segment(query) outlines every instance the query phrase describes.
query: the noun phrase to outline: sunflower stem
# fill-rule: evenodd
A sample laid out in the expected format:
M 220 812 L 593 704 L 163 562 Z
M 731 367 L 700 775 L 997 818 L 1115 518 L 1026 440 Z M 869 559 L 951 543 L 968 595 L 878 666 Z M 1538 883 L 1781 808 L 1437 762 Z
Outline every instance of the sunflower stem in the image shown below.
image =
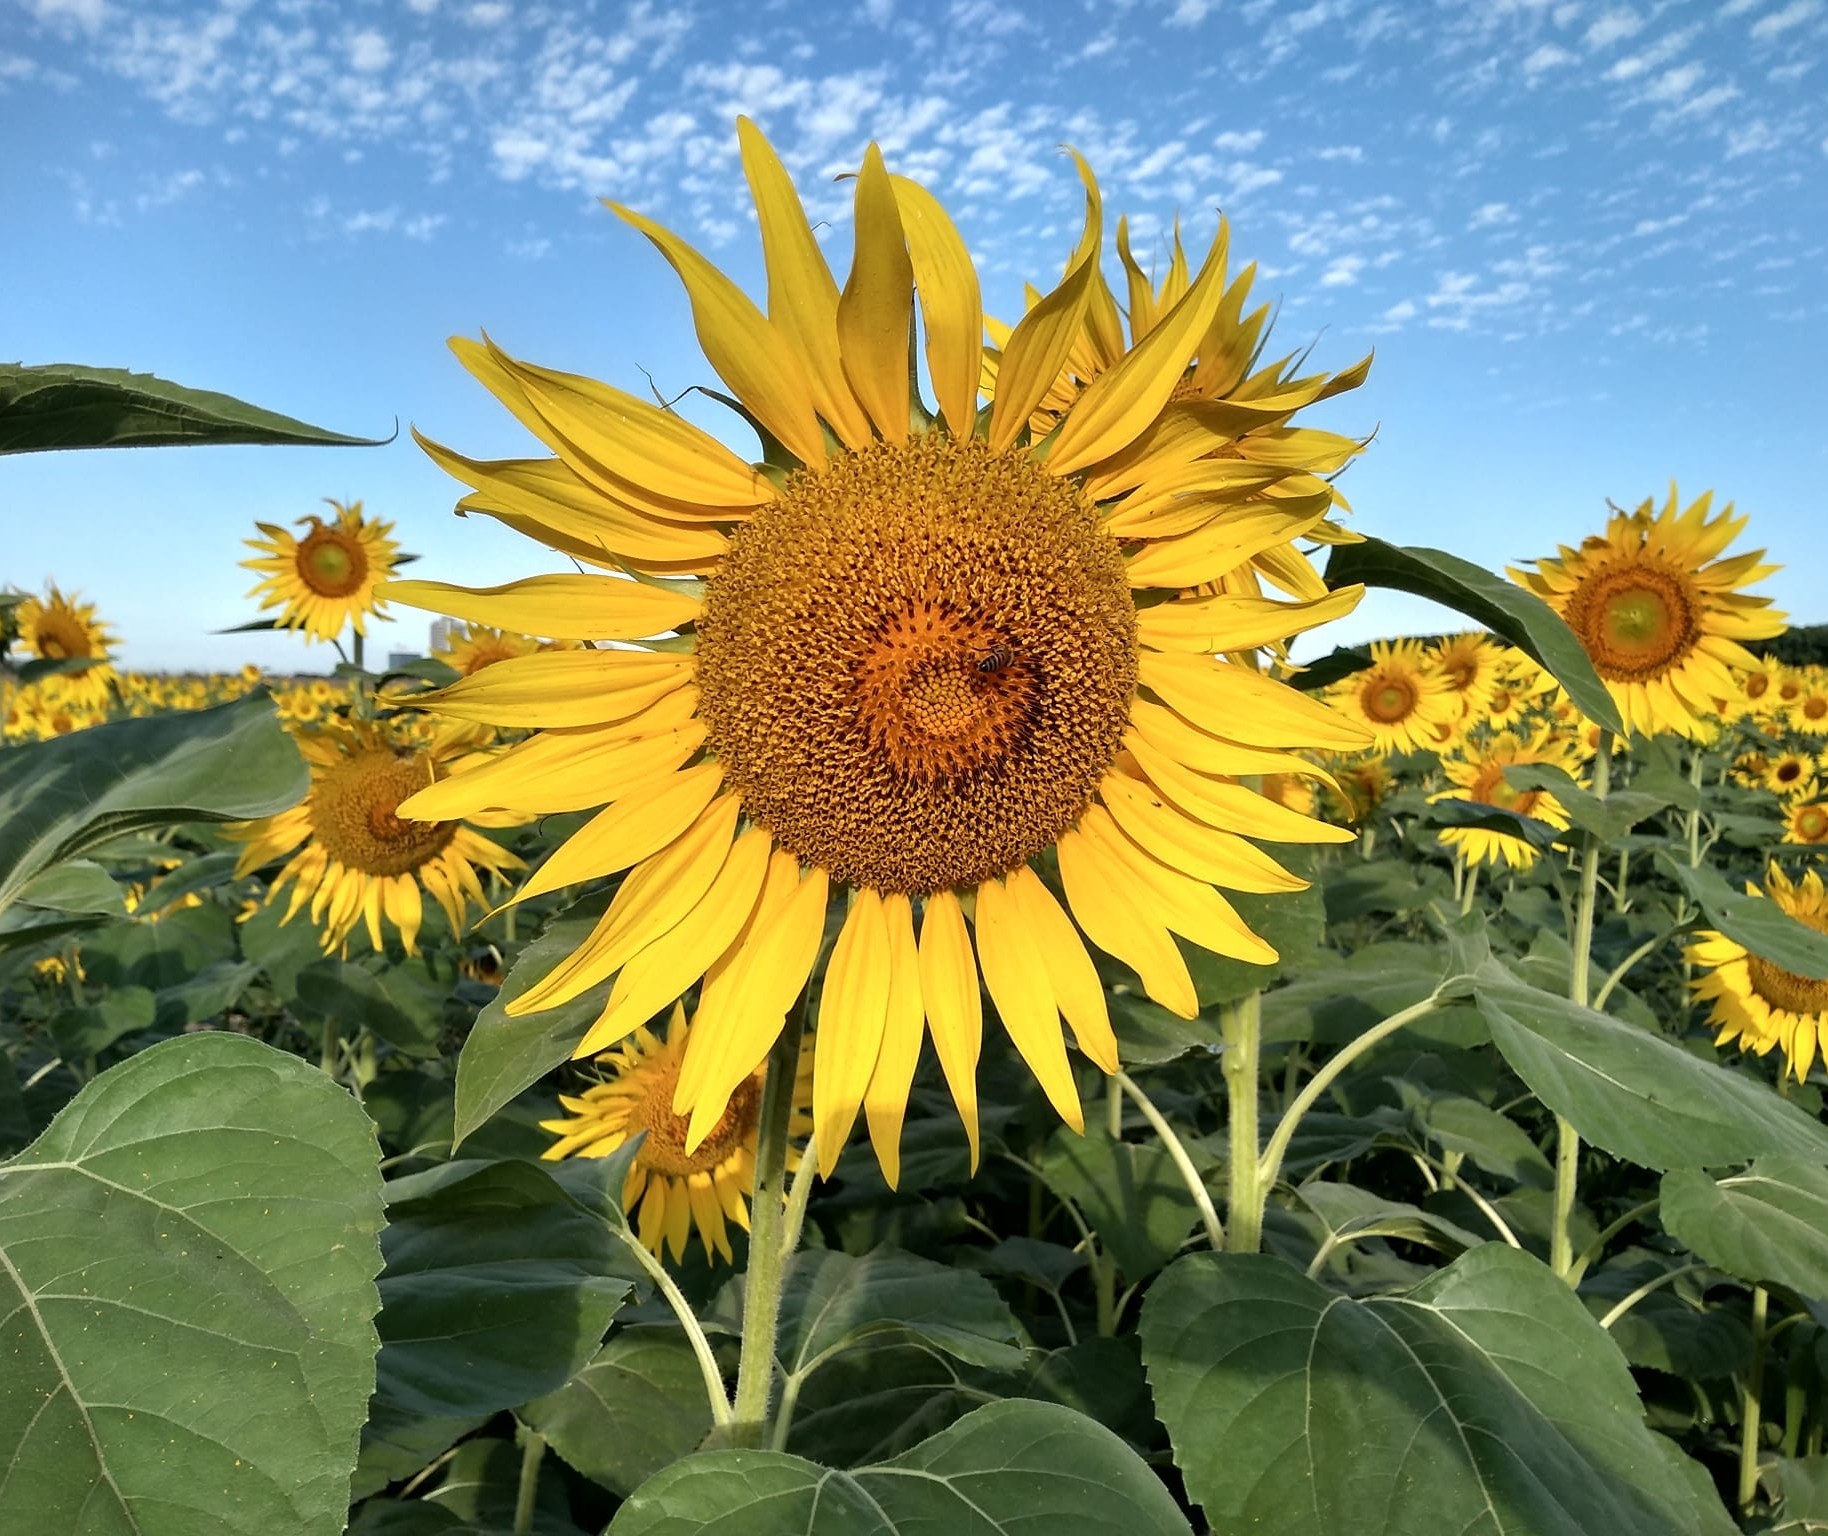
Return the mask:
M 1757 1490 L 1764 1369 L 1768 1342 L 1766 1327 L 1769 1295 L 1763 1286 L 1754 1286 L 1752 1294 L 1752 1359 L 1743 1387 L 1742 1427 L 1738 1471 L 1737 1504 L 1743 1518 L 1751 1514 Z
M 1119 1071 L 1110 1081 L 1129 1097 L 1161 1141 L 1172 1159 L 1199 1211 L 1210 1247 L 1216 1251 L 1224 1251 L 1225 1234 L 1210 1195 L 1183 1142 L 1160 1111 L 1128 1074 Z
M 1479 865 L 1469 862 L 1465 866 L 1465 879 L 1460 902 L 1460 911 L 1463 915 L 1469 913 L 1472 909 L 1479 882 Z
M 524 1425 L 519 1428 L 523 1439 L 521 1460 L 512 1528 L 514 1536 L 523 1536 L 532 1531 L 538 1485 L 538 1475 L 547 1445 L 545 1436 Z
M 723 1375 L 698 1317 L 658 1257 L 649 1251 L 625 1222 L 615 1222 L 611 1228 L 656 1287 L 676 1315 L 693 1351 L 703 1378 L 714 1427 L 723 1429 L 732 1423 L 732 1411 Z
M 748 1268 L 744 1286 L 743 1326 L 731 1442 L 738 1447 L 759 1448 L 766 1443 L 767 1422 L 772 1395 L 780 1300 L 789 1254 L 786 1245 L 788 1135 L 805 1015 L 805 999 L 770 1051 L 759 1117 Z
M 350 651 L 350 658 L 355 668 L 359 670 L 365 670 L 365 638 L 360 630 L 352 628 Z
M 1227 1251 L 1254 1253 L 1260 1250 L 1263 1217 L 1268 1187 L 1263 1180 L 1260 1159 L 1259 1116 L 1260 993 L 1254 991 L 1221 1007 L 1220 1022 L 1225 1048 L 1222 1064 L 1228 1095 L 1229 1146 Z
M 1574 1264 L 1570 1227 L 1577 1198 L 1580 1136 L 1569 1121 L 1557 1114 L 1557 1143 L 1550 1259 L 1553 1272 L 1568 1280 Z M 1592 836 L 1583 852 L 1574 921 L 1570 974 L 1570 999 L 1584 1009 L 1589 1004 L 1591 959 L 1599 867 L 1602 849 L 1598 835 Z M 1592 779 L 1592 794 L 1603 805 L 1609 790 L 1614 734 L 1602 728 L 1599 735 Z

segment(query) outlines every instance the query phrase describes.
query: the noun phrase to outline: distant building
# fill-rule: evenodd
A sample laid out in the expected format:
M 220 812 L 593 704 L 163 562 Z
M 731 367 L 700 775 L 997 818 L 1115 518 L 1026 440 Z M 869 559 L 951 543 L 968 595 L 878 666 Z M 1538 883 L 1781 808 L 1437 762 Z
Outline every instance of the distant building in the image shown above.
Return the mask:
M 429 653 L 434 654 L 448 648 L 461 631 L 461 626 L 458 620 L 443 616 L 433 619 L 430 626 Z
M 393 650 L 388 653 L 387 665 L 389 670 L 398 670 L 410 664 L 423 659 L 418 653 L 404 650 Z

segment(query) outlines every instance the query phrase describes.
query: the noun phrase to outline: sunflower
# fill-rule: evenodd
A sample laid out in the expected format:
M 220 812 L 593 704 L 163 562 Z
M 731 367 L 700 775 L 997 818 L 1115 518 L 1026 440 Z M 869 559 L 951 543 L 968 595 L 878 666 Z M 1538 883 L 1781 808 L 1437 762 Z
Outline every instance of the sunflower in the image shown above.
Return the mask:
M 1770 757 L 1765 763 L 1760 785 L 1783 798 L 1790 798 L 1812 785 L 1823 764 L 1822 755 L 1788 748 Z
M 1510 575 L 1548 601 L 1575 632 L 1618 707 L 1627 731 L 1650 735 L 1666 729 L 1693 738 L 1701 720 L 1740 692 L 1735 674 L 1756 669 L 1759 661 L 1738 642 L 1775 636 L 1785 629 L 1785 618 L 1764 599 L 1738 590 L 1778 569 L 1761 564 L 1763 550 L 1718 559 L 1748 522 L 1729 506 L 1710 521 L 1711 491 L 1682 510 L 1674 484 L 1660 512 L 1648 498 L 1635 511 L 1610 517 L 1605 535 L 1588 538 L 1578 550 L 1562 545 L 1559 556 L 1536 560 L 1534 572 L 1512 569 Z
M 1367 728 L 1378 751 L 1386 753 L 1436 748 L 1444 744 L 1443 727 L 1449 736 L 1460 714 L 1458 699 L 1450 680 L 1433 666 L 1421 641 L 1405 639 L 1370 643 L 1371 666 L 1342 680 L 1331 693 L 1332 700 L 1344 713 Z
M 1446 677 L 1458 698 L 1462 715 L 1474 723 L 1485 716 L 1504 669 L 1504 650 L 1482 632 L 1467 632 L 1445 637 L 1429 648 L 1429 658 L 1435 668 Z
M 1236 480 L 1191 467 L 1236 441 L 1236 431 L 1170 405 L 1225 292 L 1217 243 L 1184 295 L 1034 443 L 1029 424 L 1081 327 L 1101 246 L 1102 202 L 1082 161 L 1088 215 L 1067 276 L 1008 337 L 992 408 L 978 411 L 982 310 L 968 249 L 935 198 L 868 151 L 856 181 L 855 260 L 840 291 L 782 165 L 756 128 L 738 129 L 763 239 L 768 314 L 675 234 L 615 204 L 683 278 L 705 354 L 761 436 L 768 462 L 756 467 L 693 424 L 610 386 L 517 361 L 488 341 L 452 343 L 461 361 L 558 457 L 482 463 L 421 439 L 436 461 L 475 488 L 458 508 L 483 511 L 608 574 L 541 576 L 484 594 L 422 582 L 391 584 L 392 598 L 526 631 L 615 646 L 508 659 L 427 699 L 454 717 L 538 731 L 492 764 L 416 794 L 403 813 L 443 820 L 484 808 L 535 814 L 608 804 L 528 881 L 528 895 L 629 869 L 603 921 L 568 960 L 509 1006 L 520 1015 L 555 1007 L 614 975 L 607 1004 L 576 1050 L 595 1056 L 704 981 L 673 1101 L 696 1151 L 771 1049 L 816 965 L 834 885 L 843 911 L 814 1030 L 815 1124 L 821 1172 L 830 1173 L 861 1109 L 889 1181 L 924 1031 L 930 1033 L 975 1154 L 981 975 L 1005 1028 L 1063 1119 L 1084 1123 L 1059 1018 L 1099 1068 L 1118 1067 L 1104 990 L 1080 933 L 1139 973 L 1149 996 L 1191 1019 L 1198 998 L 1173 936 L 1254 963 L 1274 955 L 1214 887 L 1271 893 L 1304 885 L 1250 841 L 1345 841 L 1351 834 L 1275 806 L 1245 782 L 1257 773 L 1306 771 L 1294 748 L 1356 749 L 1366 735 L 1321 704 L 1237 658 L 1350 609 L 1358 588 L 1299 602 L 1186 594 L 1311 528 L 1330 500 L 1273 496 L 1280 466 Z M 913 392 L 909 330 L 918 299 L 937 414 Z M 1034 865 L 1056 866 L 1065 904 Z
M 1325 798 L 1328 812 L 1352 823 L 1362 823 L 1372 815 L 1396 785 L 1385 760 L 1374 754 L 1367 755 L 1335 766 L 1333 786 Z
M 1741 755 L 1735 759 L 1730 772 L 1732 780 L 1747 789 L 1759 789 L 1764 787 L 1770 764 L 1770 759 L 1767 754 L 1754 752 Z
M 1707 971 L 1690 983 L 1695 994 L 1712 1002 L 1708 1023 L 1719 1026 L 1716 1046 L 1737 1042 L 1761 1056 L 1780 1046 L 1792 1075 L 1799 1081 L 1806 1080 L 1828 1020 L 1828 981 L 1804 977 L 1747 951 L 1744 946 L 1714 930 L 1703 930 L 1685 952 L 1688 962 Z M 1748 881 L 1748 894 L 1768 896 L 1788 915 L 1819 933 L 1828 933 L 1828 895 L 1817 872 L 1809 871 L 1800 882 L 1791 882 L 1775 864 L 1769 868 L 1763 893 Z
M 247 595 L 261 597 L 260 609 L 280 608 L 280 628 L 303 629 L 309 639 L 336 640 L 347 625 L 363 636 L 368 614 L 384 615 L 375 587 L 390 576 L 399 551 L 391 537 L 392 523 L 364 517 L 360 500 L 347 505 L 325 498 L 337 515 L 329 523 L 315 515 L 297 520 L 299 526 L 310 525 L 302 539 L 276 524 L 256 523 L 264 538 L 243 541 L 258 554 L 241 565 L 264 576 Z
M 1789 722 L 1796 731 L 1812 736 L 1828 735 L 1828 689 L 1818 680 L 1811 680 L 1789 709 Z
M 694 1225 L 706 1255 L 734 1262 L 726 1222 L 747 1231 L 756 1173 L 756 1146 L 765 1071 L 759 1069 L 737 1085 L 710 1134 L 688 1145 L 688 1121 L 672 1108 L 690 1034 L 681 1005 L 675 1005 L 664 1042 L 644 1025 L 595 1061 L 611 1074 L 580 1094 L 559 1096 L 567 1116 L 541 1122 L 542 1128 L 561 1138 L 541 1154 L 544 1159 L 607 1157 L 636 1135 L 646 1132 L 623 1187 L 623 1209 L 636 1213 L 638 1239 L 658 1257 L 664 1247 L 680 1262 Z M 803 1054 L 795 1084 L 789 1135 L 802 1140 L 811 1128 L 812 1058 Z M 797 1169 L 801 1155 L 790 1148 L 787 1167 Z
M 1821 799 L 1820 785 L 1812 783 L 1804 788 L 1785 810 L 1785 833 L 1783 841 L 1790 844 L 1815 845 L 1828 844 L 1828 800 Z
M 111 687 L 119 682 L 119 675 L 108 660 L 109 651 L 119 641 L 97 616 L 95 605 L 81 602 L 77 593 L 65 594 L 53 583 L 43 597 L 27 596 L 13 611 L 20 642 L 37 659 L 49 661 L 91 659 L 93 664 L 78 671 L 56 674 L 63 699 L 78 711 L 103 710 L 109 702 Z
M 1512 731 L 1501 732 L 1482 747 L 1466 749 L 1464 756 L 1444 758 L 1442 766 L 1454 787 L 1430 796 L 1430 801 L 1455 800 L 1487 805 L 1545 822 L 1560 831 L 1571 825 L 1565 809 L 1550 790 L 1515 788 L 1506 777 L 1507 768 L 1539 763 L 1571 771 L 1576 763 L 1570 745 L 1545 727 L 1527 739 Z M 1480 827 L 1449 827 L 1440 832 L 1440 840 L 1470 863 L 1505 863 L 1518 870 L 1531 868 L 1539 854 L 1534 845 L 1509 833 Z
M 398 931 L 407 954 L 414 954 L 423 914 L 421 891 L 429 892 L 447 914 L 453 932 L 462 931 L 469 906 L 487 907 L 478 868 L 495 878 L 526 866 L 519 858 L 456 819 L 429 822 L 401 817 L 400 802 L 440 777 L 470 752 L 475 732 L 447 731 L 425 743 L 404 739 L 398 727 L 332 718 L 320 727 L 294 733 L 312 774 L 308 795 L 298 806 L 268 818 L 236 826 L 229 834 L 245 844 L 235 871 L 239 878 L 276 859 L 291 856 L 266 893 L 270 903 L 289 881 L 294 886 L 283 922 L 289 922 L 309 900 L 311 920 L 321 927 L 324 952 L 344 954 L 357 923 L 364 923 L 374 949 L 383 949 L 383 919 Z M 522 818 L 471 816 L 483 825 L 512 825 Z
M 443 644 L 433 652 L 433 658 L 447 664 L 462 676 L 470 676 L 488 665 L 515 657 L 535 654 L 543 648 L 537 639 L 492 627 L 472 623 L 452 632 Z

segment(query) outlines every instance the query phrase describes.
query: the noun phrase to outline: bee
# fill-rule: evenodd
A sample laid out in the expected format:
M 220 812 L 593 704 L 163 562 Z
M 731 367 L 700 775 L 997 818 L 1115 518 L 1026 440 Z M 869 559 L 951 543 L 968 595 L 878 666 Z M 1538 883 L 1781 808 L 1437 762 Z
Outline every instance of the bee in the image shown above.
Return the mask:
M 1010 666 L 1014 659 L 1013 649 L 1005 642 L 999 642 L 976 660 L 976 669 L 980 674 L 991 675 L 1001 672 Z

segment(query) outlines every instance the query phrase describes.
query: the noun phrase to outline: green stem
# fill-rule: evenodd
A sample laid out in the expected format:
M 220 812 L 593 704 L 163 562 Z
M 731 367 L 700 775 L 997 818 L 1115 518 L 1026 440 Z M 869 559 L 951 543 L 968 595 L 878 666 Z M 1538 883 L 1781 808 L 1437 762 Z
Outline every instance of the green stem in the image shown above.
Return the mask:
M 743 1330 L 731 1434 L 735 1446 L 755 1448 L 765 1444 L 768 1412 L 772 1394 L 780 1300 L 789 1252 L 785 1247 L 788 1133 L 804 1023 L 803 1006 L 782 1030 L 770 1053 L 759 1119 L 748 1267 L 744 1285 Z
M 1647 940 L 1627 956 L 1608 976 L 1592 999 L 1591 1006 L 1597 1011 L 1603 1011 L 1606 1001 L 1628 971 L 1642 959 L 1663 947 L 1674 934 L 1673 928 L 1658 934 Z
M 1738 1472 L 1737 1503 L 1742 1518 L 1751 1515 L 1757 1491 L 1764 1369 L 1768 1342 L 1766 1327 L 1768 1295 L 1764 1287 L 1755 1285 L 1752 1294 L 1752 1359 L 1743 1388 L 1742 1426 Z
M 697 1360 L 704 1383 L 714 1426 L 725 1427 L 732 1423 L 732 1412 L 723 1377 L 706 1335 L 694 1311 L 659 1259 L 646 1248 L 625 1224 L 617 1223 L 611 1229 L 652 1280 L 677 1317 Z
M 1703 1264 L 1695 1263 L 1667 1271 L 1640 1286 L 1623 1298 L 1600 1319 L 1602 1329 L 1610 1329 L 1616 1321 L 1627 1313 L 1646 1297 L 1665 1286 L 1687 1275 L 1706 1268 Z
M 1472 909 L 1479 882 L 1480 865 L 1469 862 L 1465 866 L 1465 875 L 1459 910 L 1463 915 L 1469 913 Z
M 1263 1191 L 1273 1188 L 1279 1176 L 1282 1162 L 1301 1120 L 1353 1061 L 1402 1028 L 1436 1011 L 1438 1006 L 1435 996 L 1431 996 L 1387 1018 L 1345 1046 L 1318 1069 L 1283 1115 L 1262 1154 L 1258 1178 Z
M 354 666 L 358 669 L 364 669 L 365 638 L 359 630 L 353 630 L 351 637 L 351 659 Z
M 544 1435 L 523 1425 L 521 1431 L 523 1437 L 523 1448 L 512 1528 L 514 1536 L 526 1536 L 532 1530 L 538 1484 L 538 1473 L 547 1445 Z
M 337 1073 L 337 1061 L 339 1037 L 336 1021 L 326 1016 L 322 1026 L 320 1048 L 320 1069 L 334 1080 Z
M 1622 846 L 1619 851 L 1618 868 L 1614 888 L 1614 911 L 1621 913 L 1627 912 L 1630 905 L 1627 893 L 1630 857 L 1630 850 L 1628 846 Z
M 1184 1145 L 1170 1124 L 1138 1085 L 1127 1074 L 1120 1071 L 1112 1080 L 1132 1101 L 1161 1141 L 1172 1159 L 1199 1211 L 1209 1244 L 1217 1252 L 1225 1248 L 1225 1235 L 1209 1192 Z
M 1551 1269 L 1565 1280 L 1573 1265 L 1570 1226 L 1577 1197 L 1580 1138 L 1572 1124 L 1557 1114 L 1557 1143 L 1555 1185 L 1550 1251 Z M 1583 852 L 1573 931 L 1570 977 L 1570 1000 L 1584 1008 L 1589 1003 L 1591 958 L 1601 845 L 1597 836 L 1592 836 Z M 1600 731 L 1592 778 L 1592 793 L 1602 806 L 1608 793 L 1614 737 L 1610 731 Z
M 1263 1181 L 1260 1160 L 1259 1109 L 1260 994 L 1254 991 L 1239 1000 L 1222 1005 L 1220 1021 L 1225 1050 L 1221 1063 L 1227 1088 L 1229 1132 L 1228 1251 L 1254 1253 L 1260 1250 L 1263 1217 L 1269 1185 Z
M 1569 1285 L 1577 1287 L 1589 1267 L 1603 1253 L 1606 1246 L 1625 1229 L 1658 1207 L 1661 1197 L 1655 1197 L 1630 1209 L 1602 1230 L 1575 1260 L 1567 1276 Z

